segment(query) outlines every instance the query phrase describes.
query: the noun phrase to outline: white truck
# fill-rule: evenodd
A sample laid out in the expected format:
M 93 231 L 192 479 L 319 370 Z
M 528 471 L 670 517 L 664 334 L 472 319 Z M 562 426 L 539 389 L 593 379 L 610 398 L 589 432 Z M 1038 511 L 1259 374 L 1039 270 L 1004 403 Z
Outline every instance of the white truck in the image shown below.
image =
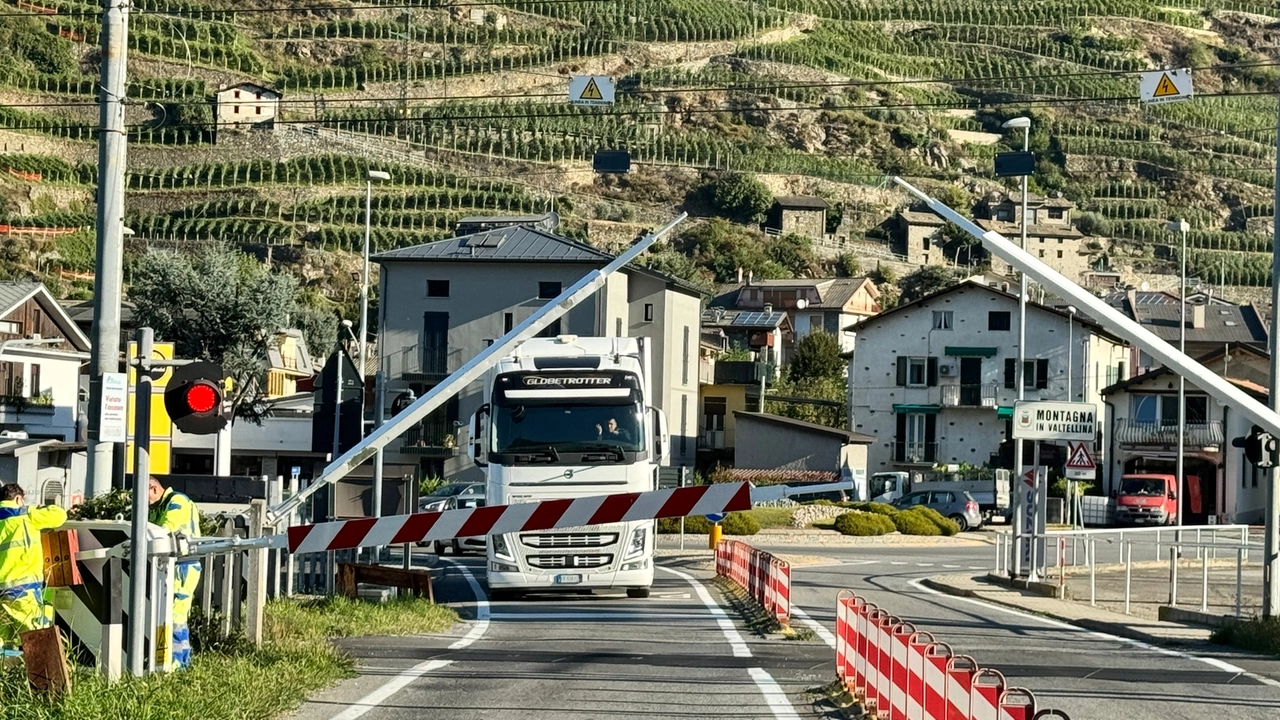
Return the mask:
M 664 414 L 654 407 L 650 347 L 645 337 L 587 338 L 563 335 L 526 341 L 485 375 L 483 405 L 472 417 L 468 454 L 487 474 L 487 501 L 492 505 L 656 490 L 658 469 L 670 450 Z M 487 549 L 487 580 L 494 599 L 513 597 L 531 591 L 542 592 L 623 589 L 633 598 L 648 598 L 653 581 L 654 520 L 594 525 L 585 516 L 581 527 L 490 536 Z
M 1006 519 L 1012 516 L 1011 499 L 1010 471 L 1003 469 L 984 470 L 977 472 L 962 472 L 957 469 L 944 469 L 925 472 L 880 472 L 872 474 L 869 483 L 869 497 L 872 502 L 890 503 L 911 493 L 929 490 L 960 492 L 968 492 L 978 504 L 985 523 L 997 518 Z

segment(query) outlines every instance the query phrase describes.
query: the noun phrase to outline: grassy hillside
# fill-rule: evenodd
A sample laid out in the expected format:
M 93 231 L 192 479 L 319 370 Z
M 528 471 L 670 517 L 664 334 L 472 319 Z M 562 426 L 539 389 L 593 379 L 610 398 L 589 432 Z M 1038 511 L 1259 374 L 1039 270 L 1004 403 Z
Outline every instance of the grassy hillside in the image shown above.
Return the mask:
M 296 245 L 316 251 L 350 251 L 361 237 L 363 172 L 371 164 L 391 171 L 394 181 L 379 191 L 375 219 L 379 248 L 442 238 L 458 216 L 480 212 L 562 212 L 571 232 L 595 242 L 620 241 L 684 203 L 695 209 L 706 173 L 755 172 L 775 191 L 820 193 L 842 208 L 846 230 L 860 237 L 906 200 L 881 186 L 887 173 L 963 188 L 973 197 L 1002 185 L 991 176 L 991 159 L 1008 141 L 999 124 L 1020 113 L 1033 117 L 1032 145 L 1041 164 L 1033 190 L 1062 193 L 1096 215 L 1095 232 L 1116 241 L 1107 254 L 1111 262 L 1159 271 L 1174 259 L 1163 224 L 1173 215 L 1192 221 L 1191 273 L 1237 285 L 1267 284 L 1276 103 L 1276 7 L 1258 0 L 1215 2 L 1128 0 L 1038 0 L 1003 6 L 964 0 L 728 0 L 627 0 L 461 6 L 368 0 L 332 10 L 270 0 L 145 0 L 136 4 L 131 31 L 129 223 L 141 239 L 177 243 L 229 238 L 262 245 Z M 0 11 L 0 53 L 17 59 L 0 68 L 0 222 L 46 226 L 91 225 L 98 9 L 89 1 L 39 0 L 51 13 L 22 17 L 14 0 Z M 220 84 L 259 81 L 286 93 L 276 132 L 214 136 L 208 97 Z M 1139 69 L 1194 67 L 1197 98 L 1191 102 L 1144 108 L 1135 102 Z M 6 253 L 9 273 L 84 269 L 83 243 L 62 239 L 63 246 Z M 564 100 L 567 76 L 587 71 L 617 77 L 620 97 L 612 108 L 572 108 Z M 620 181 L 597 178 L 588 171 L 591 153 L 604 147 L 627 147 L 638 171 Z

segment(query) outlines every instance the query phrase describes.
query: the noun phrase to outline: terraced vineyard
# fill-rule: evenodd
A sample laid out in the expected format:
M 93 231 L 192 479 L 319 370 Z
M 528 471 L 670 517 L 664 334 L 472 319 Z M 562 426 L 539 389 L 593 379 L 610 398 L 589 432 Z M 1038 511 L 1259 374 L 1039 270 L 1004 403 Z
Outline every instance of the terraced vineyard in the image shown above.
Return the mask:
M 1157 271 L 1176 259 L 1164 223 L 1174 215 L 1192 222 L 1190 265 L 1204 277 L 1244 286 L 1266 284 L 1276 116 L 1276 5 L 1258 0 L 1036 0 L 1004 6 L 965 0 L 593 0 L 448 7 L 434 0 L 361 0 L 356 8 L 312 8 L 262 0 L 140 0 L 133 13 L 130 137 L 136 144 L 130 178 L 130 225 L 137 234 L 178 243 L 228 238 L 347 251 L 362 239 L 359 185 L 371 164 L 390 171 L 395 180 L 380 190 L 374 217 L 379 248 L 443 238 L 463 214 L 541 212 L 554 201 L 575 233 L 598 218 L 619 219 L 618 202 L 673 207 L 683 202 L 697 171 L 744 171 L 771 175 L 790 192 L 819 192 L 859 210 L 844 231 L 858 234 L 877 224 L 870 193 L 891 173 L 960 185 L 975 196 L 1001 186 L 990 174 L 991 157 L 1004 146 L 990 143 L 1007 117 L 1030 114 L 1039 168 L 1033 190 L 1064 193 L 1106 228 L 1099 259 Z M 0 19 L 0 53 L 12 51 L 18 62 L 0 64 L 0 213 L 28 225 L 91 224 L 98 6 L 84 0 L 6 0 Z M 221 84 L 255 81 L 285 93 L 276 130 L 217 137 L 208 98 Z M 1197 97 L 1191 102 L 1144 108 L 1135 103 L 1137 71 L 1160 67 L 1194 67 Z M 618 79 L 619 102 L 611 108 L 573 108 L 564 103 L 565 77 L 579 72 L 602 72 Z M 605 183 L 581 172 L 597 149 L 630 149 L 640 171 L 625 183 Z M 341 131 L 345 143 L 301 142 L 294 126 Z M 880 200 L 880 221 L 895 208 Z

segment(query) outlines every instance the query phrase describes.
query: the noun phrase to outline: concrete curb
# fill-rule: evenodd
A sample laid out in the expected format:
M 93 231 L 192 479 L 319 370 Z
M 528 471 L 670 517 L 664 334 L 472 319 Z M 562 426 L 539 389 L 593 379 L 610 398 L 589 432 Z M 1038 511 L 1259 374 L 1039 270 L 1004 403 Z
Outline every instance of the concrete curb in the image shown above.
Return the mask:
M 1195 638 L 1188 638 L 1184 640 L 1173 640 L 1169 637 L 1150 634 L 1138 628 L 1122 623 L 1074 617 L 1038 608 L 1033 609 L 1019 604 L 1003 600 L 977 590 L 952 585 L 933 578 L 926 578 L 921 581 L 923 585 L 950 595 L 974 598 L 992 604 L 1032 614 L 1041 615 L 1074 626 L 1130 639 L 1157 646 L 1184 645 L 1200 645 L 1206 642 Z

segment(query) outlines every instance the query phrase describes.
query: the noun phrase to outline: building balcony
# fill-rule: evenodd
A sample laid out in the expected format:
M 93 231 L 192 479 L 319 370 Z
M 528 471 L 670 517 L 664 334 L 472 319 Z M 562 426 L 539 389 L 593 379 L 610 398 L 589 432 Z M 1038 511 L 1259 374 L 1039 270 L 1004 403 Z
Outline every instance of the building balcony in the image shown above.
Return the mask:
M 717 363 L 714 359 L 700 358 L 698 368 L 698 380 L 700 385 L 709 385 L 715 383 L 715 370 Z
M 895 441 L 893 447 L 893 461 L 897 463 L 912 464 L 926 464 L 930 465 L 935 464 L 938 453 L 938 442 L 915 442 Z
M 993 383 L 975 384 L 945 385 L 941 386 L 942 394 L 942 400 L 941 405 L 945 407 L 956 407 L 997 408 L 997 385 Z
M 427 348 L 420 351 L 417 345 L 401 353 L 392 356 L 392 376 L 408 382 L 419 382 L 434 383 L 442 381 L 460 368 L 463 363 L 462 349 L 448 350 L 444 348 L 435 349 Z
M 772 375 L 773 367 L 767 363 L 752 361 L 718 361 L 714 363 L 713 384 L 722 385 L 758 385 L 762 379 L 768 378 Z
M 446 458 L 457 456 L 461 454 L 461 449 L 455 446 L 449 446 L 436 444 L 432 445 L 415 444 L 405 441 L 400 448 L 400 454 L 413 455 L 425 457 Z
M 1122 446 L 1157 446 L 1176 447 L 1178 438 L 1178 425 L 1159 422 L 1142 422 L 1129 419 L 1120 419 L 1116 421 L 1115 438 Z M 1185 426 L 1184 447 L 1205 448 L 1220 448 L 1225 440 L 1221 422 L 1213 421 L 1204 423 L 1189 423 Z
M 716 449 L 718 450 L 726 448 L 726 430 L 703 430 L 698 439 L 698 447 L 705 449 Z

